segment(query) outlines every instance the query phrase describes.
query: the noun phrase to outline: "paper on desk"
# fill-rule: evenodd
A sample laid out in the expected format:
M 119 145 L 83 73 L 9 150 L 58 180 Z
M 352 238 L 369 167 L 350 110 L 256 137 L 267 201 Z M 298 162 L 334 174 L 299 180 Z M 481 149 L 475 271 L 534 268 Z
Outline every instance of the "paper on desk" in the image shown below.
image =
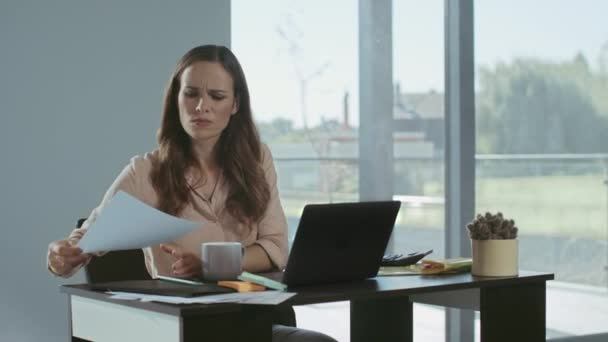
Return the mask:
M 183 297 L 173 296 L 153 295 L 136 293 L 118 292 L 114 292 L 110 291 L 111 297 L 113 299 L 132 300 L 151 301 L 175 304 L 204 304 L 227 303 L 255 304 L 268 305 L 276 305 L 282 303 L 296 294 L 282 291 L 267 291 L 245 292 L 238 292 L 225 294 L 209 295 L 194 297 Z
M 118 191 L 110 201 L 93 224 L 89 228 L 87 232 L 77 245 L 86 253 L 141 248 L 170 241 L 199 228 L 201 224 L 174 217 L 149 206 L 124 192 Z

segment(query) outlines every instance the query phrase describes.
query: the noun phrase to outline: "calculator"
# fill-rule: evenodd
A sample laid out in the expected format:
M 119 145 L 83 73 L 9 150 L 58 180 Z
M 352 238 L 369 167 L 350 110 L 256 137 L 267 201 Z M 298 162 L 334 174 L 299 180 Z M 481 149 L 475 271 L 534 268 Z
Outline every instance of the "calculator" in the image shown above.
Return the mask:
M 433 249 L 425 252 L 415 252 L 408 254 L 391 254 L 383 256 L 382 263 L 381 261 L 381 266 L 406 266 L 415 264 L 423 258 L 433 252 Z

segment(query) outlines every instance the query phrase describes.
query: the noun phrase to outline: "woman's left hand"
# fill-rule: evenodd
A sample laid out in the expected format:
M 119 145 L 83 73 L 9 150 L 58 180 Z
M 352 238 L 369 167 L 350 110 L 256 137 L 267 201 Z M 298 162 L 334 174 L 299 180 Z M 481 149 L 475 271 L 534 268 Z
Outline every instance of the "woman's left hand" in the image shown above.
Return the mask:
M 182 251 L 182 249 L 174 245 L 170 244 L 161 244 L 160 246 L 163 251 L 171 255 L 177 259 L 172 265 L 172 274 L 177 277 L 184 278 L 200 278 L 202 275 L 202 262 L 199 257 L 192 253 Z

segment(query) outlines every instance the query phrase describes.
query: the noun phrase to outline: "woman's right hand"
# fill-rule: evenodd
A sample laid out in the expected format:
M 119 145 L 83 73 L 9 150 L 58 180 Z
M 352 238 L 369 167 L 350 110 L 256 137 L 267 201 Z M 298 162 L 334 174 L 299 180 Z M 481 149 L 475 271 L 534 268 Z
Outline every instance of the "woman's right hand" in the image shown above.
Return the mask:
M 60 276 L 65 276 L 70 274 L 77 268 L 88 260 L 92 256 L 89 254 L 83 253 L 81 249 L 73 244 L 68 240 L 58 240 L 50 243 L 48 247 L 47 261 L 50 271 Z

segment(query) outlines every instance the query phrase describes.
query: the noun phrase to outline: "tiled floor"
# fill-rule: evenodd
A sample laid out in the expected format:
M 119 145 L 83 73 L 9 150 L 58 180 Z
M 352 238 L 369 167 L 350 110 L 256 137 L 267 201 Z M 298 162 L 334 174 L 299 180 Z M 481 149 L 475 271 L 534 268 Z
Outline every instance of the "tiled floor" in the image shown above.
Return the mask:
M 586 287 L 552 281 L 547 285 L 547 338 L 567 336 L 578 336 L 608 332 L 608 288 Z M 323 332 L 335 338 L 339 341 L 349 341 L 349 302 L 336 302 L 330 303 L 295 307 L 299 327 Z M 439 307 L 415 304 L 414 309 L 414 341 L 437 342 L 445 342 L 444 329 L 444 310 Z M 476 331 L 478 336 L 480 322 L 476 320 Z

